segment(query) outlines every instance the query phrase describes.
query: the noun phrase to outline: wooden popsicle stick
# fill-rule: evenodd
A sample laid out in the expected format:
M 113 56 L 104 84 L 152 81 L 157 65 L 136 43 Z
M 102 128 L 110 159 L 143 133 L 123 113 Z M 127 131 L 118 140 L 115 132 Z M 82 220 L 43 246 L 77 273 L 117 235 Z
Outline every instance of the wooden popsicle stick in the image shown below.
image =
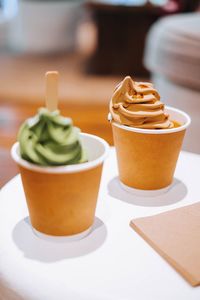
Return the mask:
M 48 71 L 50 72 L 46 72 L 45 76 L 46 80 L 46 105 L 47 109 L 51 112 L 57 110 L 58 102 L 58 83 L 59 73 L 56 71 Z

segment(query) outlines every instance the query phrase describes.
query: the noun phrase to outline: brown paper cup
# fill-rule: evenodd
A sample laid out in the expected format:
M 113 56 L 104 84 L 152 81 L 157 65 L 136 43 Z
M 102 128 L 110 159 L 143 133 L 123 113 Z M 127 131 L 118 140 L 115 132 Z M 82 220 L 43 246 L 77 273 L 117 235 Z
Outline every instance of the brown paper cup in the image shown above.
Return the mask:
M 116 149 L 120 182 L 126 186 L 132 188 L 142 190 L 156 190 L 165 188 L 171 184 L 172 182 L 176 165 L 181 148 L 186 129 L 190 123 L 190 117 L 182 111 L 172 108 L 166 106 L 166 111 L 170 114 L 170 118 L 182 124 L 181 126 L 173 129 L 153 130 L 140 129 L 121 125 L 114 122 L 112 124 L 114 142 Z
M 28 162 L 22 159 L 19 154 L 19 147 L 18 143 L 14 144 L 11 152 L 13 158 L 19 166 L 24 190 L 27 202 L 31 223 L 36 230 L 45 234 L 55 236 L 69 236 L 78 234 L 88 230 L 92 225 L 94 221 L 96 205 L 101 177 L 103 163 L 108 151 L 108 144 L 102 139 L 96 136 L 82 133 L 81 136 L 82 142 L 88 153 L 89 158 L 89 162 L 73 165 L 58 167 L 41 167 Z

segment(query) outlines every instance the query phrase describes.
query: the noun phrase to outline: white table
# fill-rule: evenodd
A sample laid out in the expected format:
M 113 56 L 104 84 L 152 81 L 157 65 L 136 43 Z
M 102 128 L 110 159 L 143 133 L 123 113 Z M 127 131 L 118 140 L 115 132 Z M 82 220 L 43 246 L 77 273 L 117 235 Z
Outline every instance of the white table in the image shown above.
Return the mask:
M 8 183 L 0 192 L 0 300 L 14 300 L 18 299 L 33 300 L 131 300 L 166 300 L 187 300 L 200 300 L 200 287 L 193 288 L 133 230 L 129 227 L 129 223 L 132 218 L 140 217 L 154 214 L 196 202 L 200 200 L 199 192 L 200 186 L 199 178 L 200 172 L 200 156 L 192 153 L 182 152 L 177 166 L 175 183 L 171 190 L 162 196 L 151 198 L 140 198 L 132 195 L 122 190 L 118 183 L 116 161 L 114 149 L 111 149 L 109 158 L 105 163 L 94 227 L 91 233 L 84 239 L 74 242 L 51 242 L 40 239 L 33 233 L 28 220 L 28 215 L 20 178 L 18 175 Z

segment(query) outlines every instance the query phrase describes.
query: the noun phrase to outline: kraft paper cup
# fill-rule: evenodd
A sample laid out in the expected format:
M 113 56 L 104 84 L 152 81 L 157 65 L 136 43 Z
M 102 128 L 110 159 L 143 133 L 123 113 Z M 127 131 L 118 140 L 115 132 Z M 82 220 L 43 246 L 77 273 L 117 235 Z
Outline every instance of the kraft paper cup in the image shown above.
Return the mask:
M 73 165 L 53 167 L 45 167 L 30 163 L 20 157 L 19 150 L 19 143 L 15 143 L 12 148 L 11 153 L 12 157 L 18 165 L 20 170 L 24 190 L 28 207 L 31 223 L 33 227 L 40 236 L 44 237 L 44 235 L 73 237 L 77 239 L 81 238 L 88 233 L 94 221 L 96 205 L 101 177 L 103 163 L 107 155 L 109 147 L 107 143 L 102 139 L 93 135 L 81 133 L 81 137 L 82 143 L 88 154 L 89 162 Z
M 179 122 L 182 126 L 176 128 L 157 130 L 135 128 L 122 125 L 111 121 L 112 126 L 114 142 L 116 149 L 119 174 L 119 178 L 122 184 L 123 188 L 136 194 L 147 195 L 147 191 L 152 192 L 152 196 L 156 195 L 155 190 L 165 192 L 172 183 L 176 165 L 181 148 L 186 129 L 190 124 L 191 121 L 189 116 L 180 110 L 170 107 L 166 107 L 166 112 L 170 115 L 170 119 Z

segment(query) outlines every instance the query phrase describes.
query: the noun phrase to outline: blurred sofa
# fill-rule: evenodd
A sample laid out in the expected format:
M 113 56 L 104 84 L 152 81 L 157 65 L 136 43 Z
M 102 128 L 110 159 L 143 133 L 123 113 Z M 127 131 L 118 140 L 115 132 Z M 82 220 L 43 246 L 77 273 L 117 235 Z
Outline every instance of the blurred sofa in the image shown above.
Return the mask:
M 186 136 L 183 148 L 188 151 L 200 153 L 200 13 L 191 13 L 175 15 L 163 18 L 156 22 L 151 28 L 148 34 L 146 41 L 144 60 L 145 67 L 151 72 L 152 80 L 159 91 L 162 99 L 165 104 L 179 108 L 185 111 L 191 116 L 192 122 Z

